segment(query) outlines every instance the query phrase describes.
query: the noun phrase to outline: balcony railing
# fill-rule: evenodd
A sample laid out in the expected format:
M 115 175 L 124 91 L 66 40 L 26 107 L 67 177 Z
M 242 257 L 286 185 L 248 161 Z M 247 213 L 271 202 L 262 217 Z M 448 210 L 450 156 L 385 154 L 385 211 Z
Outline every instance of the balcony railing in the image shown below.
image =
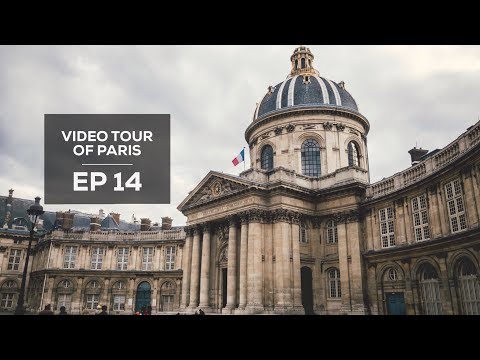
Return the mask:
M 137 241 L 146 240 L 170 240 L 185 239 L 185 232 L 183 228 L 182 229 L 151 231 L 124 232 L 112 231 L 95 231 L 73 232 L 68 232 L 61 230 L 55 230 L 50 234 L 45 237 L 48 239 L 61 239 L 84 240 L 95 240 L 116 241 L 139 240 Z
M 398 190 L 436 172 L 456 160 L 464 153 L 472 149 L 479 144 L 480 140 L 480 121 L 479 121 L 453 142 L 437 153 L 429 157 L 420 163 L 381 181 L 371 184 L 367 189 L 367 198 L 376 198 Z

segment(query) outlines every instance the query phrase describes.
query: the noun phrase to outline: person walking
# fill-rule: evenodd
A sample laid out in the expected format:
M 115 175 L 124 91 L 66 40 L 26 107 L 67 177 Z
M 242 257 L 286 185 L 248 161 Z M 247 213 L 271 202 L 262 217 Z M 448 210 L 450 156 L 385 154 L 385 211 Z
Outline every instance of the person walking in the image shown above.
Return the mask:
M 39 312 L 39 315 L 54 315 L 53 311 L 51 309 L 51 304 L 49 304 L 45 305 L 45 306 L 44 310 L 43 310 Z
M 101 310 L 101 312 L 97 315 L 108 315 L 107 308 L 107 306 L 106 305 L 102 305 Z
M 68 315 L 67 311 L 66 313 L 66 308 L 65 306 L 61 306 L 60 309 L 60 311 L 58 315 Z
M 199 309 L 199 315 L 205 315 L 205 312 L 201 309 Z

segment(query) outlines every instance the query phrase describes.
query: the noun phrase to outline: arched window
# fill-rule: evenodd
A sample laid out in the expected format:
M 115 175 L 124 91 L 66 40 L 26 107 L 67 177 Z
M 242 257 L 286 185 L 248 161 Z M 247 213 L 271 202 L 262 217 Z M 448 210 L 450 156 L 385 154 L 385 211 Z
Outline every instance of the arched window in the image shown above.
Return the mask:
M 295 70 L 299 69 L 298 68 L 298 59 L 296 59 L 295 62 Z
M 264 170 L 269 170 L 273 169 L 273 148 L 269 145 L 267 145 L 263 147 L 261 154 L 261 168 Z
M 115 283 L 112 288 L 113 301 L 112 308 L 115 311 L 124 311 L 125 309 L 126 297 L 126 286 L 125 282 L 120 280 L 120 281 L 115 282 Z
M 467 315 L 480 315 L 480 281 L 477 274 L 477 269 L 471 260 L 465 257 L 460 260 L 457 273 L 458 281 L 463 313 Z
M 328 277 L 329 293 L 329 297 L 332 298 L 340 298 L 341 296 L 340 271 L 335 268 L 328 271 Z
M 427 263 L 428 264 L 423 265 L 419 272 L 420 278 L 420 286 L 421 298 L 423 310 L 425 315 L 442 315 L 442 306 L 440 292 L 438 275 L 436 270 L 432 265 Z
M 174 284 L 170 281 L 168 281 L 162 284 L 161 291 L 162 311 L 173 311 L 174 298 L 175 292 L 175 288 Z
M 320 168 L 320 148 L 318 142 L 312 139 L 309 139 L 302 143 L 301 150 L 301 155 L 302 173 L 307 176 L 320 176 L 321 173 Z
M 71 282 L 68 280 L 63 280 L 60 284 L 59 288 L 60 287 L 64 288 L 66 289 L 71 287 Z
M 305 67 L 305 58 L 301 58 L 301 68 L 304 69 Z
M 1 293 L 1 300 L 0 307 L 6 309 L 12 309 L 16 304 L 16 299 L 18 290 L 16 281 L 11 280 L 7 280 L 9 281 L 4 282 L 2 286 Z
M 359 166 L 360 163 L 359 158 L 359 153 L 358 148 L 355 142 L 351 141 L 348 145 L 348 165 L 351 166 Z
M 98 281 L 94 280 L 88 283 L 86 287 L 85 294 L 85 305 L 86 309 L 93 310 L 97 309 L 98 304 L 99 306 L 100 290 L 101 290 Z
M 306 224 L 302 222 L 301 224 L 300 222 L 300 242 L 303 243 L 308 243 L 308 233 Z
M 338 234 L 336 221 L 332 219 L 333 220 L 328 221 L 327 224 L 327 244 L 334 244 L 338 243 Z

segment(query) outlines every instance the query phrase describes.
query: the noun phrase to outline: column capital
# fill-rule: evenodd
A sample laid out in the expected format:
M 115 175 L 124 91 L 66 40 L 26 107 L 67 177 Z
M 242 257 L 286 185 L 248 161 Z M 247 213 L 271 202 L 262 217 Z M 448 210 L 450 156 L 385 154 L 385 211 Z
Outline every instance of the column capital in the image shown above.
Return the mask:
M 238 219 L 236 215 L 230 215 L 226 217 L 227 221 L 229 227 L 236 227 L 238 222 Z
M 288 215 L 289 215 L 290 219 L 290 220 L 292 223 L 293 224 L 300 224 L 301 219 L 302 221 L 305 220 L 306 216 L 294 211 L 290 211 Z
M 247 211 L 243 211 L 238 214 L 242 225 L 247 224 L 248 224 L 249 220 L 249 215 Z
M 202 234 L 201 233 L 201 227 L 197 224 L 198 225 L 194 226 L 192 230 L 193 230 L 193 234 L 194 236 Z
M 321 218 L 318 216 L 312 216 L 311 219 L 312 224 L 313 228 L 317 228 L 317 229 L 321 227 Z
M 281 222 L 290 222 L 290 213 L 288 210 L 281 208 L 279 209 L 275 209 L 272 213 L 273 217 L 273 221 L 274 223 Z
M 265 220 L 265 211 L 260 209 L 252 209 L 248 211 L 248 215 L 249 221 L 250 223 L 255 222 L 261 222 Z
M 211 232 L 211 224 L 209 222 L 206 222 L 199 224 L 199 227 L 202 232 L 202 233 Z
M 194 226 L 190 226 L 192 225 L 188 226 L 185 226 L 184 230 L 186 234 L 187 237 L 193 235 Z

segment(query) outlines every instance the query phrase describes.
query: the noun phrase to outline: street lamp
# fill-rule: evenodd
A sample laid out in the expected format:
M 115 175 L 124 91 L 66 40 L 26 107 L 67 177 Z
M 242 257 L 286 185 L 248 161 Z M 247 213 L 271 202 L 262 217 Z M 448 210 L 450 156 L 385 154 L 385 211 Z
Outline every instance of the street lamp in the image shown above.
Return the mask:
M 25 261 L 22 278 L 19 296 L 16 307 L 15 311 L 15 315 L 24 315 L 25 310 L 24 305 L 25 287 L 28 267 L 31 248 L 34 232 L 35 227 L 39 216 L 43 214 L 44 212 L 43 208 L 40 204 L 40 200 L 41 198 L 37 196 L 35 199 L 35 203 L 26 211 L 29 216 L 32 224 L 31 227 L 29 241 Z

